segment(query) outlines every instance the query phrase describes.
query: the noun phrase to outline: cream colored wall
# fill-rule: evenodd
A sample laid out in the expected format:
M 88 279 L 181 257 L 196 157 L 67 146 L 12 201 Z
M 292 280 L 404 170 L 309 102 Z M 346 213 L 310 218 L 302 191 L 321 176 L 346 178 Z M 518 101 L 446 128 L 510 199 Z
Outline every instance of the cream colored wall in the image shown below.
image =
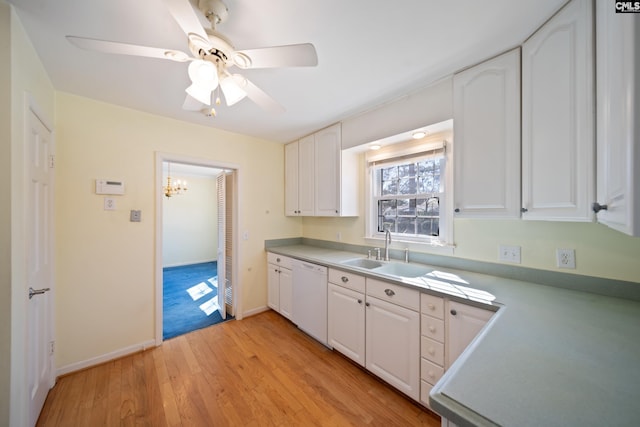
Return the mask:
M 3 3 L 2 43 L 9 41 L 11 53 L 10 63 L 11 71 L 10 81 L 11 91 L 11 150 L 11 222 L 11 391 L 10 403 L 11 409 L 9 425 L 22 426 L 28 424 L 27 404 L 28 396 L 25 361 L 26 335 L 27 290 L 26 277 L 25 238 L 24 185 L 24 142 L 25 93 L 28 93 L 43 119 L 52 124 L 54 120 L 54 106 L 55 94 L 53 87 L 14 10 L 11 7 L 10 32 L 6 28 L 6 7 Z M 0 424 L 5 425 L 6 419 L 2 413 Z M 10 34 L 8 38 L 3 37 Z
M 577 223 L 513 220 L 487 220 L 455 219 L 454 224 L 454 241 L 456 245 L 453 256 L 471 260 L 498 263 L 498 245 L 503 244 L 521 246 L 521 266 L 545 270 L 555 271 L 636 282 L 640 282 L 640 238 L 633 238 L 596 223 Z M 373 246 L 364 239 L 365 233 L 364 206 L 364 190 L 360 192 L 361 214 L 359 218 L 316 218 L 308 217 L 303 219 L 303 237 L 333 241 L 337 241 L 337 233 L 341 233 L 341 242 L 358 245 Z M 576 270 L 556 268 L 555 248 L 574 248 L 576 256 Z M 403 249 L 405 244 L 394 242 L 392 248 Z M 364 189 L 364 178 L 360 181 L 360 188 Z M 428 253 L 428 249 L 418 251 Z M 364 176 L 364 167 L 360 175 Z
M 217 260 L 218 231 L 217 222 L 217 197 L 216 180 L 214 176 L 207 177 L 199 176 L 184 176 L 172 173 L 174 179 L 188 180 L 188 190 L 180 195 L 169 198 L 162 197 L 163 217 L 163 267 L 193 264 Z
M 266 306 L 266 256 L 263 248 L 265 239 L 296 237 L 301 234 L 300 221 L 284 217 L 283 180 L 283 146 L 276 143 L 177 121 L 58 92 L 57 113 L 58 155 L 56 173 L 57 293 L 57 367 L 63 367 L 154 339 L 155 299 L 154 257 L 155 241 L 155 152 L 162 152 L 237 165 L 239 169 L 239 232 L 249 231 L 249 240 L 239 240 L 238 254 L 239 280 L 242 287 L 242 305 L 244 313 Z M 103 211 L 103 198 L 94 194 L 94 178 L 113 178 L 125 181 L 126 195 L 117 197 L 117 211 Z M 130 209 L 142 210 L 142 223 L 129 222 Z

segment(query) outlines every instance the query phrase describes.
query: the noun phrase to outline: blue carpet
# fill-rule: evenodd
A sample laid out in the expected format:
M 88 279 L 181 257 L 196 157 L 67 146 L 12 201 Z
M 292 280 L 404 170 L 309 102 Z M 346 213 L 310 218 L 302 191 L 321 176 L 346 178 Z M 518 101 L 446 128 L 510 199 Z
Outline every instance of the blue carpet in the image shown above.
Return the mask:
M 163 273 L 163 336 L 165 340 L 191 331 L 209 326 L 223 321 L 217 309 L 217 262 L 204 263 L 185 266 L 164 268 Z M 232 316 L 227 315 L 227 320 Z

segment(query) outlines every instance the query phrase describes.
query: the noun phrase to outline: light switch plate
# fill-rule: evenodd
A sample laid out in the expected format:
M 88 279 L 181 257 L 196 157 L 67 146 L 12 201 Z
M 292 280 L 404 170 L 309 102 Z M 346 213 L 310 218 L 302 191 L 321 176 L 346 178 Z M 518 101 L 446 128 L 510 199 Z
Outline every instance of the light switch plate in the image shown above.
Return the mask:
M 521 247 L 519 246 L 499 245 L 499 253 L 498 260 L 502 261 L 520 264 L 521 262 Z

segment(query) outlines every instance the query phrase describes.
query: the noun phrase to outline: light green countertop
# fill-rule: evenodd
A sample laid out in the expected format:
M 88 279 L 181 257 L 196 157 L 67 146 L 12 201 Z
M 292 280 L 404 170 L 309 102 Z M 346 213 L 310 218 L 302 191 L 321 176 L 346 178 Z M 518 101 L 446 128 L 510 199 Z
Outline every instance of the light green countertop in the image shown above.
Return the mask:
M 486 305 L 499 309 L 484 329 L 435 386 L 430 394 L 430 403 L 436 411 L 460 426 L 589 426 L 640 426 L 640 302 L 447 268 L 433 266 L 433 272 L 417 279 L 403 279 L 375 274 L 364 269 L 345 267 L 341 261 L 363 256 L 357 253 L 305 245 L 269 247 L 272 252 L 385 280 L 478 305 Z

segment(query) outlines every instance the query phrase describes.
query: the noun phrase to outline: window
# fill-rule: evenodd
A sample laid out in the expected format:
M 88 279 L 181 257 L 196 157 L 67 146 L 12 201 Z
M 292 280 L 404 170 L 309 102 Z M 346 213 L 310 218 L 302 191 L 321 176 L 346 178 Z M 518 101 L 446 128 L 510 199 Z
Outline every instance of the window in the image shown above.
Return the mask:
M 370 220 L 369 233 L 370 237 L 379 237 L 388 228 L 397 241 L 411 241 L 435 244 L 446 244 L 450 240 L 443 230 L 447 225 L 446 188 L 446 159 L 445 144 L 441 141 L 437 143 L 425 144 L 408 143 L 394 148 L 389 147 L 385 152 L 368 156 L 370 191 L 368 207 Z

